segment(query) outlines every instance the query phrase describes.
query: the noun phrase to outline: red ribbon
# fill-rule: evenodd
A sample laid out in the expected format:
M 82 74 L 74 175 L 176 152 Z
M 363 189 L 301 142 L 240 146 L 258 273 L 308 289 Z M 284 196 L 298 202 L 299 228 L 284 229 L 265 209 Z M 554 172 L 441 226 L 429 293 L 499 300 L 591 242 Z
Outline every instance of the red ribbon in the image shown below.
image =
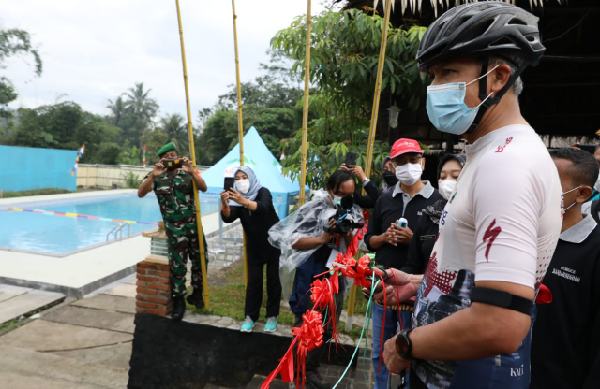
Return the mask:
M 550 290 L 545 284 L 541 283 L 539 286 L 539 290 L 535 301 L 536 304 L 548 304 L 552 302 L 553 298 L 552 294 Z
M 296 352 L 298 362 L 298 366 L 296 368 L 296 388 L 304 388 L 306 381 L 306 360 L 308 352 L 320 347 L 323 343 L 323 331 L 322 314 L 314 309 L 310 309 L 303 316 L 303 322 L 301 326 L 292 328 L 292 334 L 299 339 Z

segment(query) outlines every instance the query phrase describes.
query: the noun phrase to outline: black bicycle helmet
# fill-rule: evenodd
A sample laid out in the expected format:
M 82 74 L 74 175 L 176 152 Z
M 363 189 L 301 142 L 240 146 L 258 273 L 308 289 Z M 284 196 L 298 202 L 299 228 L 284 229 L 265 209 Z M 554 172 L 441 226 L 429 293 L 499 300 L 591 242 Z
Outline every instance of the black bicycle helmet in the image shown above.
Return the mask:
M 456 6 L 447 11 L 431 24 L 420 43 L 416 58 L 420 66 L 426 68 L 437 61 L 455 57 L 483 57 L 496 56 L 501 57 L 516 65 L 517 69 L 522 71 L 524 67 L 537 64 L 545 51 L 545 47 L 541 43 L 538 25 L 538 18 L 525 10 L 513 5 L 496 1 L 485 1 Z

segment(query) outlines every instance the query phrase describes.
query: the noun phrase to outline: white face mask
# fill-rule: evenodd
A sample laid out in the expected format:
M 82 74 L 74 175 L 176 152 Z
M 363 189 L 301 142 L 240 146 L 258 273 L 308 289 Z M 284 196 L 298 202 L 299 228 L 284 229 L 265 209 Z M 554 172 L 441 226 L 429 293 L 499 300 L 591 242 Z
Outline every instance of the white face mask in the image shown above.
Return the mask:
M 334 206 L 338 207 L 339 206 L 341 205 L 341 201 L 342 197 L 337 195 L 333 195 L 332 201 L 333 201 Z
M 444 180 L 439 180 L 438 183 L 438 188 L 439 192 L 441 195 L 445 200 L 449 200 L 451 195 L 456 192 L 457 182 L 458 181 L 450 179 L 446 179 Z
M 408 186 L 412 185 L 420 179 L 423 172 L 422 165 L 419 163 L 416 164 L 409 163 L 396 167 L 396 176 L 401 184 L 408 185 Z
M 249 190 L 250 184 L 249 180 L 247 179 L 241 179 L 235 181 L 234 186 L 235 190 L 243 194 L 247 194 Z

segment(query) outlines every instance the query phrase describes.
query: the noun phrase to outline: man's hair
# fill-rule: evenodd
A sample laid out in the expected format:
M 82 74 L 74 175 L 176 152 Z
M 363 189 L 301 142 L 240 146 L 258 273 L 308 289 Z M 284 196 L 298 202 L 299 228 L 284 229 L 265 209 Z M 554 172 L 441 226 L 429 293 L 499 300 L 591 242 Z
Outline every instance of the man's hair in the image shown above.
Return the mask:
M 514 64 L 510 61 L 503 58 L 497 57 L 490 57 L 488 67 L 493 67 L 497 65 L 508 65 L 511 69 L 511 75 L 515 73 L 516 69 Z M 522 93 L 523 89 L 523 84 L 520 75 L 514 82 L 510 89 L 514 94 L 518 96 Z
M 328 179 L 326 183 L 326 189 L 331 191 L 336 192 L 340 185 L 344 182 L 350 180 L 354 180 L 353 176 L 348 172 L 342 170 L 338 170 L 331 175 Z
M 569 176 L 573 183 L 580 185 L 594 186 L 599 174 L 599 165 L 591 153 L 579 149 L 571 148 L 561 148 L 559 149 L 551 150 L 550 154 L 553 159 L 562 159 L 570 161 L 573 165 L 569 170 Z

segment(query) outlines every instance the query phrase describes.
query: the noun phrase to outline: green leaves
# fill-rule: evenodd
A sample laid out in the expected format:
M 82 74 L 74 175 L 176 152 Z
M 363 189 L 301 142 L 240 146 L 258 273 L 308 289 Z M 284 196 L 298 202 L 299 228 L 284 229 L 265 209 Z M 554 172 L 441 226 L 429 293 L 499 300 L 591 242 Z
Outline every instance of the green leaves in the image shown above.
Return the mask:
M 312 188 L 322 187 L 328 175 L 337 169 L 350 151 L 360 156 L 356 162 L 364 166 L 369 123 L 380 49 L 383 20 L 379 15 L 372 16 L 356 9 L 340 11 L 326 11 L 313 18 L 310 73 L 313 87 L 310 98 L 309 148 L 307 181 Z M 417 49 L 426 27 L 414 26 L 406 30 L 390 26 L 382 79 L 382 111 L 394 102 L 400 109 L 408 111 L 417 109 L 425 95 L 425 84 L 419 73 L 415 58 Z M 298 17 L 289 27 L 278 32 L 271 42 L 272 49 L 277 55 L 285 57 L 291 61 L 291 72 L 296 76 L 301 76 L 304 70 L 306 25 L 304 17 Z M 299 131 L 294 136 L 282 142 L 282 148 L 287 158 L 281 162 L 285 171 L 297 177 L 300 171 L 300 151 L 301 135 Z M 387 139 L 387 133 L 379 133 L 375 148 L 374 166 L 379 170 L 388 147 L 381 139 Z

